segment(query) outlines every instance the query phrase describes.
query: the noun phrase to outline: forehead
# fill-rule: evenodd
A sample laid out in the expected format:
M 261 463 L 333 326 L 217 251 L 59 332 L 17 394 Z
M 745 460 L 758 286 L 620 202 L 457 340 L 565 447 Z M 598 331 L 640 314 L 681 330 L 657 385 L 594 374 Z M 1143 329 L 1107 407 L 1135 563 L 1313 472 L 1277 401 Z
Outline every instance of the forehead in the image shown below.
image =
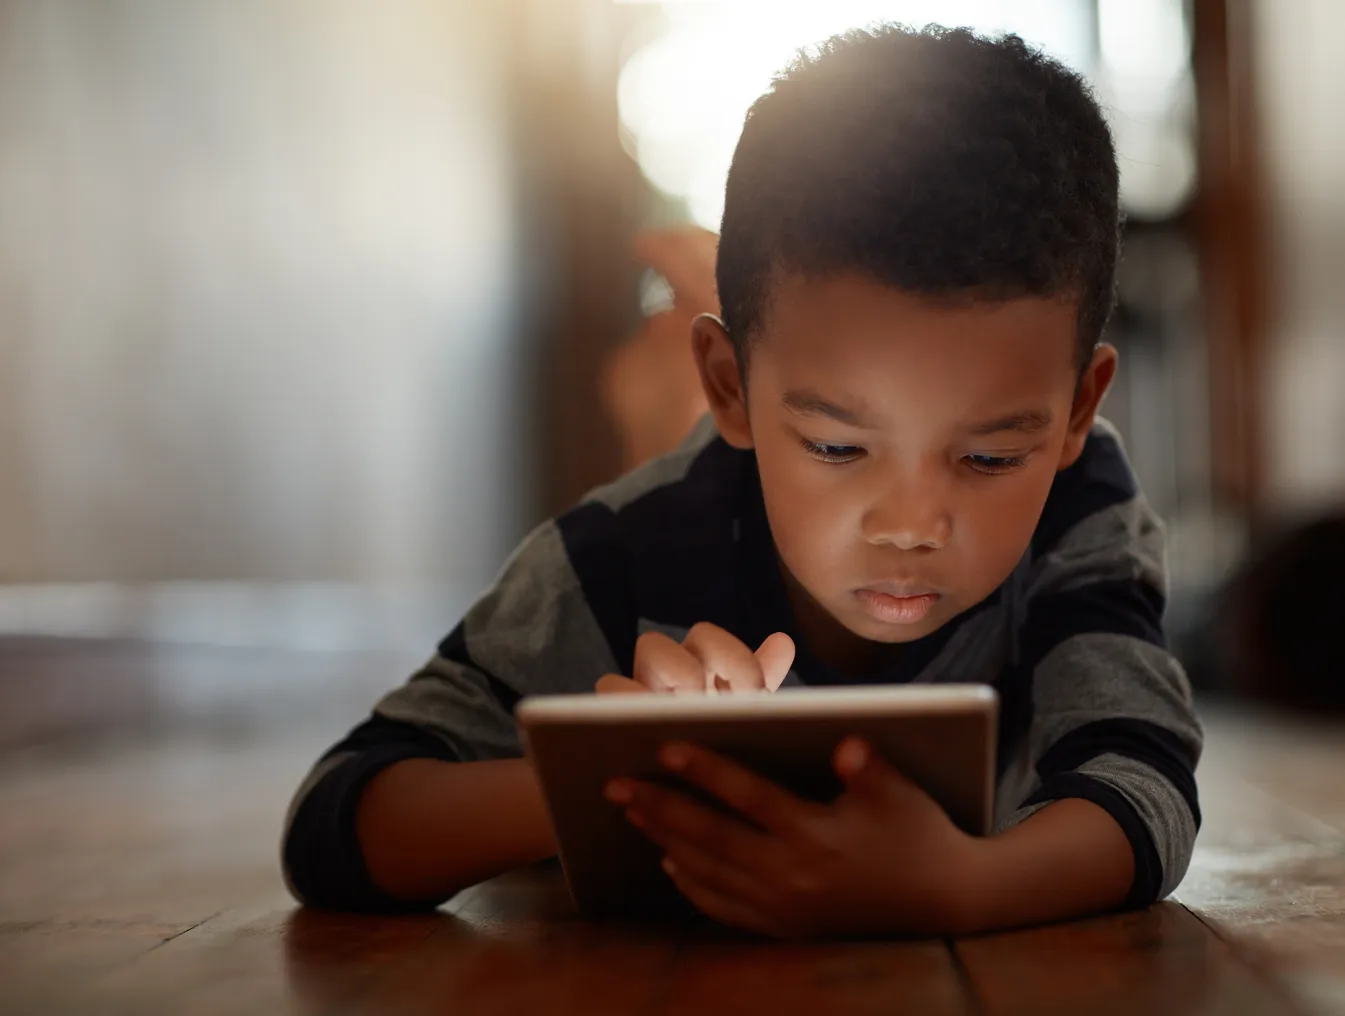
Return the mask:
M 944 301 L 915 295 L 862 276 L 842 276 L 814 279 L 787 277 L 775 280 L 758 341 L 752 346 L 750 375 L 759 373 L 772 387 L 821 389 L 828 397 L 846 397 L 880 414 L 894 402 L 970 412 L 1025 407 L 1019 403 L 1055 404 L 1072 397 L 1076 376 L 1077 302 L 1067 299 L 1028 297 L 997 301 Z

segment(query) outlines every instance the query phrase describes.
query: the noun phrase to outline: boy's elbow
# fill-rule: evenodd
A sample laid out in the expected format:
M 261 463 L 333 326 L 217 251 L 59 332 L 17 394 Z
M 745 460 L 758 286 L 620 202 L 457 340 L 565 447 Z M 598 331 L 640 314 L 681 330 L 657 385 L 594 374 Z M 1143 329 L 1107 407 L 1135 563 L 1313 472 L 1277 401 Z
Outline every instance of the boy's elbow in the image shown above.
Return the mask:
M 315 909 L 373 913 L 402 913 L 435 908 L 442 900 L 409 900 L 398 898 L 376 883 L 366 865 L 356 831 L 355 808 L 363 788 L 382 767 L 365 756 L 351 754 L 332 757 L 319 764 L 298 791 L 287 819 L 281 846 L 281 871 L 286 888 L 298 903 Z
M 1129 905 L 1146 906 L 1169 896 L 1184 878 L 1192 857 L 1195 839 L 1200 825 L 1200 812 L 1193 774 L 1161 771 L 1132 759 L 1118 759 L 1114 757 L 1085 766 L 1111 785 L 1128 803 L 1133 815 L 1128 834 L 1136 854 L 1137 878 Z
M 299 904 L 313 909 L 359 913 L 399 914 L 432 910 L 446 899 L 406 899 L 389 892 L 370 876 L 358 851 L 358 844 L 341 843 L 310 823 L 302 821 L 303 811 L 301 807 L 286 832 L 282 847 L 281 870 L 286 889 Z

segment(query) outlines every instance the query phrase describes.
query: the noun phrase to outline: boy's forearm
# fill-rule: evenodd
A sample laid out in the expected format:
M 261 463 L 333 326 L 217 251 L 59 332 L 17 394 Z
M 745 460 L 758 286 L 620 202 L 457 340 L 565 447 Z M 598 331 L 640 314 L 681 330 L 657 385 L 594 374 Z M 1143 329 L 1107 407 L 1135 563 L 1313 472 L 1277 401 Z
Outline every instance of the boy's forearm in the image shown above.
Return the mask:
M 366 867 L 376 885 L 391 896 L 412 901 L 440 899 L 498 873 L 550 857 L 557 851 L 539 786 L 530 764 L 522 759 L 459 763 L 417 758 L 397 762 L 373 778 L 362 794 L 357 813 L 357 834 Z
M 1134 854 L 1129 840 L 1115 820 L 1102 808 L 1084 799 L 1065 799 L 1051 803 L 1015 827 L 999 835 L 978 841 L 954 890 L 958 897 L 953 909 L 953 934 L 966 934 L 1074 918 L 1113 909 L 1124 902 L 1134 878 Z

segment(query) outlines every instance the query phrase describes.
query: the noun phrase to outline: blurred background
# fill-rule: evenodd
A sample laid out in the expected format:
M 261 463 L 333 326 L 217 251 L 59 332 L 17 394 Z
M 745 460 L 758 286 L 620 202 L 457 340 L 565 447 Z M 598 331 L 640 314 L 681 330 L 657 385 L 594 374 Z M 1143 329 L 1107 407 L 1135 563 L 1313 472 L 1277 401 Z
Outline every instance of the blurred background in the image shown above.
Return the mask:
M 663 255 L 655 272 L 633 255 L 636 235 L 651 228 L 716 227 L 729 157 L 747 106 L 797 47 L 876 19 L 1014 31 L 1087 75 L 1107 109 L 1120 151 L 1128 236 L 1112 338 L 1122 349 L 1121 376 L 1103 411 L 1122 428 L 1148 496 L 1171 527 L 1173 636 L 1198 682 L 1315 703 L 1342 700 L 1345 665 L 1323 671 L 1318 648 L 1345 607 L 1337 579 L 1345 565 L 1345 288 L 1335 279 L 1345 251 L 1345 118 L 1339 116 L 1345 7 L 1332 0 L 746 0 L 617 3 L 585 0 L 0 0 L 0 681 L 1 743 L 32 742 L 120 717 L 310 713 L 342 690 L 361 706 L 431 650 L 529 527 L 677 436 L 697 410 L 682 322 L 695 309 Z M 709 272 L 702 236 L 685 233 L 683 254 Z M 92 692 L 66 674 L 121 674 Z

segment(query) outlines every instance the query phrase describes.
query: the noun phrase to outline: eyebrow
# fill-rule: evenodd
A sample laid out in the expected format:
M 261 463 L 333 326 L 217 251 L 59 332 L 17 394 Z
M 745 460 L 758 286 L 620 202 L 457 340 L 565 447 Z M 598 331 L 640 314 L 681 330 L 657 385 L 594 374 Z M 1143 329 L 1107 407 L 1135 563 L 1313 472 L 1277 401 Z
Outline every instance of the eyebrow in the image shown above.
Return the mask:
M 983 436 L 1007 432 L 1014 432 L 1026 435 L 1036 434 L 1049 428 L 1053 421 L 1053 414 L 1048 410 L 1028 410 L 974 424 L 966 429 L 969 434 Z
M 849 426 L 863 429 L 869 426 L 867 419 L 861 414 L 829 402 L 814 392 L 807 390 L 786 391 L 782 400 L 786 407 L 802 415 L 827 417 Z
M 786 407 L 802 415 L 827 417 L 849 426 L 866 429 L 872 426 L 864 415 L 828 401 L 811 390 L 794 390 L 785 393 L 782 400 Z M 975 436 L 984 436 L 1009 432 L 1032 435 L 1050 428 L 1054 418 L 1050 410 L 1026 410 L 974 424 L 966 429 L 968 433 Z

